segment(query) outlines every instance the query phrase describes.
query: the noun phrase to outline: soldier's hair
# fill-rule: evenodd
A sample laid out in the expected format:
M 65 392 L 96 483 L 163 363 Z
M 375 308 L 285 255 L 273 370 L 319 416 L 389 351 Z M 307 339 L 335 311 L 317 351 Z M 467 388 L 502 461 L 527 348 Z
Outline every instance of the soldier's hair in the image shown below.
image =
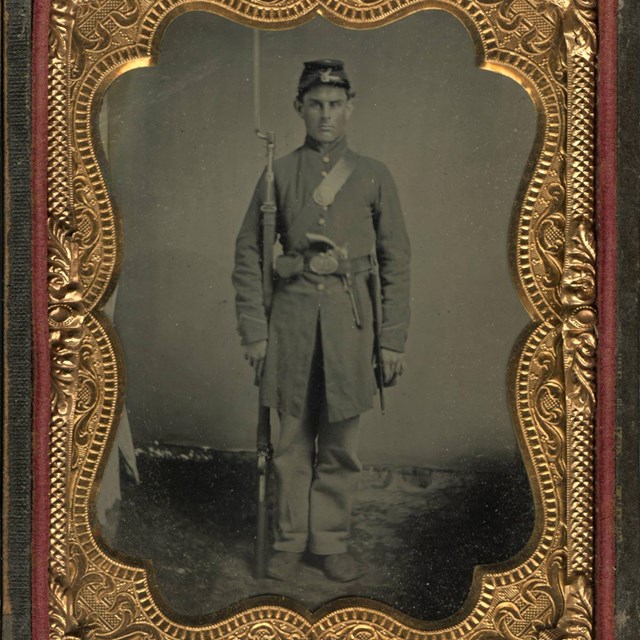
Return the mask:
M 318 86 L 333 86 L 344 90 L 347 96 L 348 101 L 356 97 L 356 93 L 352 88 L 347 89 L 347 88 L 341 85 L 330 83 L 325 83 L 323 84 L 314 84 L 297 93 L 296 97 L 296 101 L 302 103 L 304 95 L 314 88 Z

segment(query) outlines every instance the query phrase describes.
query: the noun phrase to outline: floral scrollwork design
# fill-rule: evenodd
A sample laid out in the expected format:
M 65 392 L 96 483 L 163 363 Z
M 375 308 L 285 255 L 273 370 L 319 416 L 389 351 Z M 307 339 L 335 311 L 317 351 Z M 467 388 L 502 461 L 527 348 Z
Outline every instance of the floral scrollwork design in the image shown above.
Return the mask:
M 360 624 L 355 626 L 351 629 L 346 637 L 347 640 L 379 640 L 381 636 L 375 628 L 369 625 L 364 624 Z
M 553 627 L 542 629 L 536 640 L 592 640 L 593 636 L 592 622 L 593 598 L 589 579 L 582 574 L 578 574 L 562 585 L 563 607 L 561 614 L 554 623 Z
M 596 43 L 595 23 L 596 17 L 596 0 L 541 0 L 539 3 L 540 9 L 555 11 L 558 17 L 558 21 L 562 23 L 565 36 L 569 44 L 572 54 L 585 58 L 589 58 L 595 53 Z
M 75 609 L 73 589 L 63 576 L 50 573 L 49 585 L 50 599 L 50 614 L 51 636 L 52 640 L 94 640 L 97 625 L 77 615 Z
M 93 630 L 101 630 L 94 635 L 104 636 L 105 630 L 108 630 L 110 640 L 161 640 L 161 633 L 141 617 L 132 592 L 129 583 L 124 583 L 95 569 L 91 562 L 85 556 L 80 545 L 75 542 L 70 545 L 70 565 L 69 582 L 71 586 L 67 591 L 67 597 L 71 603 L 74 616 L 77 626 L 85 631 L 84 639 L 94 640 Z
M 75 237 L 79 244 L 80 256 L 80 276 L 86 291 L 90 287 L 101 262 L 102 254 L 100 247 L 100 240 L 101 236 L 97 204 L 88 178 L 85 173 L 80 172 L 80 161 L 76 158 L 75 162 L 76 170 L 73 180 L 74 201 L 76 228 Z
M 296 640 L 303 640 L 304 635 L 294 630 L 288 625 L 282 625 L 274 621 L 261 621 L 254 624 L 243 627 L 240 633 L 235 634 L 234 640 L 264 640 Z
M 541 278 L 541 284 L 549 293 L 558 306 L 561 304 L 560 297 L 560 288 L 562 281 L 565 247 L 565 231 L 566 219 L 565 208 L 566 194 L 565 189 L 560 180 L 556 180 L 547 187 L 547 196 L 544 210 L 536 220 L 534 224 L 533 233 L 534 242 L 539 255 L 545 267 L 544 274 Z
M 48 316 L 50 332 L 51 364 L 51 404 L 53 419 L 64 425 L 68 419 L 73 405 L 72 393 L 78 364 L 77 355 L 83 332 L 82 324 L 84 309 L 82 292 L 77 272 L 77 246 L 69 236 L 68 232 L 62 223 L 50 226 L 48 259 L 49 269 L 49 309 Z
M 63 60 L 68 51 L 75 21 L 76 12 L 79 4 L 78 0 L 69 1 L 65 0 L 54 0 L 51 5 L 49 40 L 49 44 L 50 58 L 59 60 Z
M 494 17 L 497 25 L 506 33 L 518 33 L 518 46 L 525 52 L 531 55 L 535 55 L 547 53 L 556 41 L 557 29 L 553 29 L 553 21 L 549 22 L 548 33 L 543 33 L 536 24 L 523 15 L 518 6 L 518 0 L 478 0 L 482 4 L 488 6 L 496 6 L 497 10 Z
M 538 368 L 533 394 L 533 404 L 538 422 L 542 428 L 543 442 L 552 470 L 554 480 L 557 485 L 564 481 L 566 465 L 564 455 L 564 432 L 566 424 L 566 416 L 564 398 L 565 391 L 563 362 L 561 354 L 561 341 L 560 336 L 556 335 L 551 343 L 542 347 L 534 357 L 534 365 Z
M 326 635 L 322 636 L 325 640 L 392 640 L 394 634 L 376 625 L 356 620 L 352 620 L 341 625 L 338 625 L 330 630 Z
M 141 10 L 140 3 L 133 0 L 124 0 L 110 11 L 107 15 L 98 20 L 90 20 L 95 13 L 101 9 L 101 3 L 96 0 L 91 0 L 80 5 L 78 9 L 71 38 L 71 45 L 73 54 L 72 79 L 80 78 L 86 67 L 86 52 L 99 52 L 108 50 L 112 44 L 114 32 L 133 26 L 139 19 Z M 88 29 L 85 25 L 91 25 Z
M 591 304 L 595 298 L 596 275 L 595 256 L 595 243 L 593 229 L 591 223 L 584 220 L 579 222 L 576 230 L 570 239 L 570 248 L 567 253 L 565 271 L 563 279 L 564 294 L 567 300 L 575 304 Z
M 566 585 L 564 590 L 565 600 L 564 612 L 558 623 L 557 627 L 563 640 L 592 640 L 592 616 L 593 604 L 592 591 L 589 580 L 583 575 L 578 575 Z
M 156 629 L 149 625 L 137 625 L 128 629 L 122 634 L 115 634 L 111 636 L 111 640 L 160 640 L 161 637 L 158 633 Z
M 567 390 L 568 398 L 575 410 L 590 415 L 593 411 L 595 404 L 595 363 L 597 338 L 595 330 L 596 318 L 595 310 L 589 306 L 578 309 L 567 319 L 563 330 L 565 350 L 565 368 L 571 375 L 571 384 Z
M 558 550 L 550 555 L 545 580 L 536 575 L 527 580 L 520 591 L 518 600 L 522 599 L 529 604 L 539 604 L 544 601 L 548 605 L 541 608 L 542 614 L 530 618 L 523 615 L 523 608 L 516 601 L 499 603 L 490 614 L 492 627 L 480 630 L 471 636 L 470 640 L 591 640 L 592 595 L 589 580 L 583 575 L 577 575 L 568 581 L 566 577 L 567 567 L 566 551 Z
M 100 635 L 99 630 L 104 626 L 95 612 L 88 611 L 77 603 L 78 598 L 72 587 L 60 576 L 50 575 L 50 594 L 51 598 L 50 611 L 51 636 L 53 640 L 96 640 Z M 139 622 L 132 622 L 131 617 L 126 615 L 122 616 L 122 602 L 115 601 L 112 606 L 113 611 L 118 611 L 123 620 L 120 626 L 109 635 L 110 640 L 161 640 L 161 634 L 151 625 Z M 135 607 L 132 602 L 128 611 L 135 611 Z
M 73 451 L 71 463 L 72 469 L 76 468 L 90 441 L 95 426 L 97 410 L 99 406 L 101 382 L 100 372 L 97 367 L 97 359 L 94 346 L 90 344 L 82 344 L 79 351 L 79 373 L 77 387 L 77 398 L 75 410 L 75 421 L 73 435 Z

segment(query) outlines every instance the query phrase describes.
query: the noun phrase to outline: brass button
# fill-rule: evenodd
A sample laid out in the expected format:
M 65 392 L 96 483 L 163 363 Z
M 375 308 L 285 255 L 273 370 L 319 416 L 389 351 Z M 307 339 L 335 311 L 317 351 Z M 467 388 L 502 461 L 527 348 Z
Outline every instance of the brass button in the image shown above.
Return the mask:
M 323 291 L 325 288 L 325 287 L 324 283 L 319 283 L 317 284 L 317 288 L 319 291 Z
M 326 164 L 328 164 L 330 161 L 330 157 L 327 155 L 326 155 L 322 157 L 322 162 Z
M 325 225 L 326 223 L 326 222 L 325 218 L 321 218 L 323 217 L 319 218 L 318 223 L 320 225 Z
M 325 177 L 328 175 L 328 172 L 324 170 L 321 173 L 322 176 Z

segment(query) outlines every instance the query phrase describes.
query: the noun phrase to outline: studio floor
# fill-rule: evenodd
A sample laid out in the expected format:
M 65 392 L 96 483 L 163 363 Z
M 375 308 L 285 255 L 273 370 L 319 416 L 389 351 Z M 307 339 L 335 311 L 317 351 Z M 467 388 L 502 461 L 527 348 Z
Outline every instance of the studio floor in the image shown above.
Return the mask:
M 354 513 L 351 550 L 368 568 L 366 575 L 353 583 L 341 584 L 329 581 L 311 558 L 294 583 L 254 578 L 252 560 L 255 531 L 255 469 L 251 453 L 222 453 L 153 448 L 137 455 L 141 479 L 139 486 L 125 480 L 119 513 L 113 515 L 118 527 L 108 544 L 127 556 L 152 560 L 155 581 L 167 605 L 181 614 L 197 616 L 220 611 L 247 598 L 269 594 L 287 596 L 313 610 L 337 598 L 348 596 L 373 598 L 419 619 L 439 620 L 455 613 L 468 596 L 474 565 L 505 561 L 525 546 L 534 528 L 534 509 L 528 481 L 522 464 L 467 464 L 462 472 L 388 466 L 364 467 Z

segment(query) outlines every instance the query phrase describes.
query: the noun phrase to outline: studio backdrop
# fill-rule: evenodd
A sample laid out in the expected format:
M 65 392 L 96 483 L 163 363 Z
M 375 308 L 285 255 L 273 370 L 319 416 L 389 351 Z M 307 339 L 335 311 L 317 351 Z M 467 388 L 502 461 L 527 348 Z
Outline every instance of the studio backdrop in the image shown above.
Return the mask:
M 407 348 L 407 371 L 399 386 L 388 391 L 386 416 L 377 407 L 363 417 L 361 456 L 364 462 L 455 468 L 467 460 L 507 460 L 518 454 L 508 404 L 508 363 L 513 346 L 529 319 L 512 282 L 508 254 L 511 216 L 533 146 L 537 123 L 535 107 L 525 90 L 509 77 L 477 68 L 474 47 L 466 28 L 451 14 L 428 10 L 372 32 L 342 29 L 318 18 L 296 29 L 261 33 L 262 123 L 276 134 L 278 156 L 288 153 L 304 141 L 304 125 L 292 107 L 303 61 L 320 58 L 343 59 L 357 95 L 349 133 L 350 147 L 386 163 L 397 182 L 412 245 L 412 317 Z M 244 360 L 235 326 L 234 293 L 231 283 L 235 238 L 264 163 L 264 146 L 253 133 L 252 30 L 206 13 L 188 13 L 175 20 L 164 35 L 158 66 L 128 71 L 112 84 L 103 102 L 100 127 L 109 180 L 124 227 L 124 260 L 117 293 L 115 323 L 126 357 L 126 408 L 136 446 L 157 442 L 222 449 L 250 449 L 254 446 L 257 400 L 252 373 Z

